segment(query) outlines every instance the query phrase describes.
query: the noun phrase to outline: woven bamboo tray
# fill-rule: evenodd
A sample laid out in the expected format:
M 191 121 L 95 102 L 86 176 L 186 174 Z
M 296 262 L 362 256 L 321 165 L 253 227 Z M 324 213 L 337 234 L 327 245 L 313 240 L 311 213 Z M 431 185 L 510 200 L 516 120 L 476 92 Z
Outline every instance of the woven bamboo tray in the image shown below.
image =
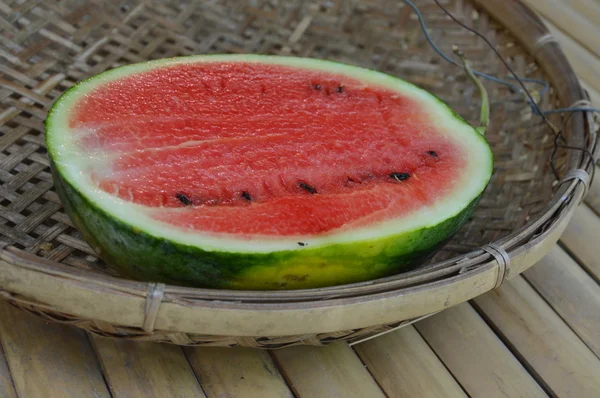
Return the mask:
M 275 348 L 298 344 L 320 345 L 342 339 L 356 342 L 465 301 L 490 290 L 534 264 L 554 245 L 585 193 L 585 171 L 591 174 L 593 163 L 583 150 L 559 148 L 554 159 L 558 173 L 572 178 L 559 182 L 549 165 L 556 137 L 519 94 L 493 83 L 486 83 L 491 99 L 491 127 L 487 136 L 495 155 L 495 174 L 472 220 L 434 258 L 415 271 L 365 283 L 302 291 L 250 292 L 184 288 L 127 280 L 111 274 L 73 227 L 54 192 L 44 145 L 43 122 L 53 101 L 77 81 L 116 66 L 155 58 L 204 53 L 262 53 L 318 57 L 369 67 L 400 76 L 438 95 L 469 121 L 476 125 L 479 105 L 476 89 L 460 68 L 444 63 L 426 42 L 413 11 L 401 1 L 245 1 L 191 2 L 74 1 L 50 2 L 8 0 L 0 3 L 0 181 L 0 294 L 12 304 L 53 321 L 68 323 L 104 336 L 185 344 Z M 492 0 L 447 0 L 443 4 L 464 22 L 475 27 L 495 44 L 520 76 L 546 80 L 551 86 L 538 100 L 542 109 L 566 108 L 587 98 L 555 40 L 550 35 L 539 19 L 518 1 Z M 499 60 L 481 41 L 446 17 L 432 1 L 417 1 L 434 39 L 448 54 L 453 44 L 458 45 L 478 70 L 503 78 L 508 73 Z M 549 115 L 551 122 L 562 127 L 569 146 L 597 151 L 592 114 L 577 111 L 569 116 Z

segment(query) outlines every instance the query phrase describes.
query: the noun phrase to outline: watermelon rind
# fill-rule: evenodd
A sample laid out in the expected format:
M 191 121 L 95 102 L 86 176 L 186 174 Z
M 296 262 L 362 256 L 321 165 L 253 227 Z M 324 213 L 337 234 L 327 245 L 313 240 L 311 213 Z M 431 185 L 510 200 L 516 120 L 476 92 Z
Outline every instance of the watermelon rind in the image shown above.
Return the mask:
M 58 99 L 50 111 L 46 121 L 46 141 L 56 189 L 68 215 L 96 252 L 123 276 L 144 280 L 199 287 L 259 290 L 314 288 L 370 280 L 408 270 L 417 265 L 454 235 L 472 214 L 491 177 L 493 165 L 492 152 L 484 137 L 435 96 L 399 78 L 371 70 L 329 61 L 304 58 L 254 55 L 204 55 L 166 59 L 129 65 L 110 70 L 83 81 L 71 88 Z M 320 70 L 345 75 L 372 85 L 385 87 L 417 100 L 429 111 L 432 121 L 446 131 L 470 152 L 469 165 L 462 173 L 456 190 L 436 203 L 411 214 L 372 225 L 315 236 L 256 237 L 249 239 L 227 234 L 189 233 L 155 220 L 145 214 L 143 206 L 120 199 L 97 188 L 81 170 L 90 158 L 79 154 L 68 134 L 70 109 L 77 100 L 99 86 L 129 75 L 167 66 L 198 62 L 257 62 Z

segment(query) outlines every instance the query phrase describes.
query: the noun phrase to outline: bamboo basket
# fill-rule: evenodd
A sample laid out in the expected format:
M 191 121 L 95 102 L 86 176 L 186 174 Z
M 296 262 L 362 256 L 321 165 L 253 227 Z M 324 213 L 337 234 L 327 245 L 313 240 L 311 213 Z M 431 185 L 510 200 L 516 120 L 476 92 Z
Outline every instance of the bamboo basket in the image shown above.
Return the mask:
M 203 53 L 261 53 L 318 57 L 369 67 L 400 76 L 438 95 L 466 119 L 476 124 L 479 104 L 476 90 L 461 69 L 443 62 L 426 42 L 413 11 L 401 1 L 368 0 L 350 1 L 257 1 L 179 2 L 83 1 L 46 2 L 9 0 L 0 4 L 0 182 L 0 295 L 14 305 L 52 321 L 71 324 L 102 336 L 188 345 L 241 346 L 276 348 L 300 344 L 323 345 L 336 340 L 361 341 L 488 292 L 533 265 L 554 245 L 586 192 L 586 173 L 592 173 L 593 161 L 583 150 L 559 148 L 554 161 L 562 180 L 555 178 L 549 163 L 554 147 L 554 133 L 533 113 L 520 94 L 493 83 L 486 83 L 491 99 L 491 127 L 487 136 L 496 157 L 493 179 L 472 219 L 434 258 L 414 271 L 368 282 L 318 289 L 268 292 L 198 289 L 126 280 L 112 274 L 73 227 L 54 192 L 44 145 L 43 124 L 48 109 L 60 94 L 81 79 L 122 64 L 172 56 Z M 474 26 L 498 47 L 520 76 L 546 80 L 551 87 L 539 97 L 542 109 L 568 107 L 588 99 L 559 47 L 539 18 L 517 0 L 446 0 L 446 7 L 468 24 Z M 506 76 L 507 70 L 484 43 L 446 17 L 432 1 L 417 2 L 436 42 L 448 53 L 453 44 L 460 46 L 475 68 L 495 76 Z M 592 114 L 577 111 L 568 117 L 550 115 L 551 122 L 563 127 L 569 147 L 597 150 Z

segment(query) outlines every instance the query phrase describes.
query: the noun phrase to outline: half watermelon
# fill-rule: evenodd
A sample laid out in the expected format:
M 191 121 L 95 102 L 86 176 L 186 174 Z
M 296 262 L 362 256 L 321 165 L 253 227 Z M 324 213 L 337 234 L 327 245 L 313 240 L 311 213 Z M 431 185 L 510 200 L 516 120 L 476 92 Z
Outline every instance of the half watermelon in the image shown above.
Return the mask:
M 492 173 L 492 153 L 484 138 L 436 97 L 398 78 L 366 69 L 315 59 L 250 55 L 218 55 L 167 59 L 119 67 L 81 82 L 60 97 L 51 110 L 46 123 L 46 139 L 57 190 L 70 217 L 99 255 L 126 277 L 192 286 L 243 289 L 291 289 L 327 286 L 367 280 L 397 273 L 412 267 L 450 238 L 470 216 Z

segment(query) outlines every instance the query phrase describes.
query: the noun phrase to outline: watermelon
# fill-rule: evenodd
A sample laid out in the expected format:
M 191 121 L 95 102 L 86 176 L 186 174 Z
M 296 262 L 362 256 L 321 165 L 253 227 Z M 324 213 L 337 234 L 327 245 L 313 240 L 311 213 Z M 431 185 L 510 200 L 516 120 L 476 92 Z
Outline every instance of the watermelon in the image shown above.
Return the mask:
M 57 100 L 46 119 L 46 141 L 57 191 L 73 223 L 107 264 L 126 277 L 198 287 L 260 290 L 313 288 L 369 280 L 412 269 L 449 239 L 469 218 L 492 175 L 492 154 L 484 137 L 433 95 L 396 77 L 358 67 L 316 59 L 251 55 L 216 55 L 174 58 L 129 65 L 110 70 L 75 85 Z

